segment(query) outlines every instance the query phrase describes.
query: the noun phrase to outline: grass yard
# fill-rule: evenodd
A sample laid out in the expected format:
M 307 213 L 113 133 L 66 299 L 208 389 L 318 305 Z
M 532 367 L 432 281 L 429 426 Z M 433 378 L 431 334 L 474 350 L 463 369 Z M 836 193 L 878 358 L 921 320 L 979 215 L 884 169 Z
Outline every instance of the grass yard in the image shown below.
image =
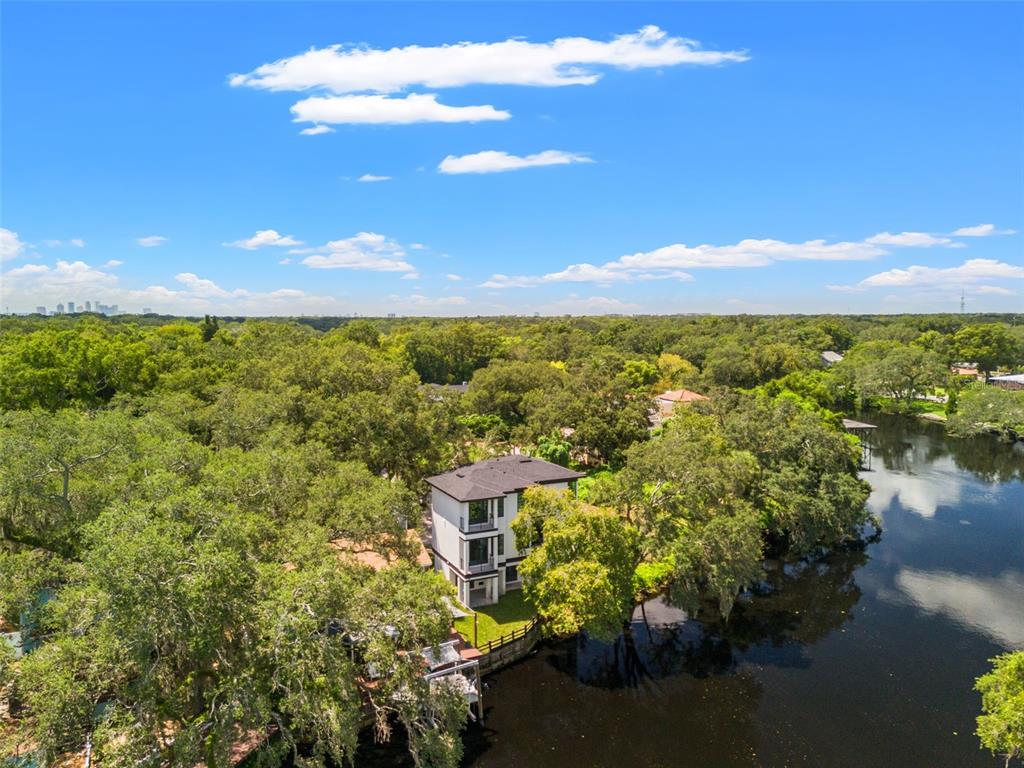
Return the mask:
M 477 637 L 475 645 L 479 646 L 496 639 L 525 625 L 534 617 L 535 613 L 531 606 L 525 601 L 521 590 L 511 590 L 501 597 L 498 603 L 476 609 L 477 625 Z M 474 643 L 474 617 L 470 616 L 455 620 L 455 627 L 468 642 Z

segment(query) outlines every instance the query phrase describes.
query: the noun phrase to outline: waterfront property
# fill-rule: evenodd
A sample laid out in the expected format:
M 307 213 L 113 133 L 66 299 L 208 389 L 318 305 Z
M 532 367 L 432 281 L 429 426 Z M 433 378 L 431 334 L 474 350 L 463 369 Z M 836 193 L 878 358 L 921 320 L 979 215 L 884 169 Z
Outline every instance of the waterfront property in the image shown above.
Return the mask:
M 989 376 L 988 383 L 999 388 L 1013 391 L 1024 390 L 1024 374 L 1013 374 L 1009 375 Z
M 560 490 L 571 489 L 575 492 L 575 482 L 584 474 L 534 457 L 511 455 L 479 462 L 425 479 L 431 487 L 432 546 L 435 569 L 457 588 L 459 601 L 471 607 L 493 604 L 509 589 L 517 589 L 522 585 L 517 567 L 526 553 L 517 550 L 510 526 L 517 514 L 524 489 L 534 485 L 542 485 Z

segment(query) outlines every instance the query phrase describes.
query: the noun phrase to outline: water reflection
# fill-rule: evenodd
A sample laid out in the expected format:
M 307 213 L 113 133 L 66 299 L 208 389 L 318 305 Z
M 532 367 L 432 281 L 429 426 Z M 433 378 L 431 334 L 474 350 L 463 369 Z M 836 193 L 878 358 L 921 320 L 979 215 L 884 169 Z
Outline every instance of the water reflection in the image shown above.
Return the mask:
M 994 579 L 946 572 L 931 572 L 902 567 L 894 580 L 899 592 L 880 592 L 880 598 L 897 601 L 908 600 L 926 612 L 942 614 L 972 629 L 986 634 L 997 642 L 1011 648 L 1024 648 L 1024 572 L 1009 570 Z
M 741 656 L 748 657 L 759 645 L 777 651 L 763 655 L 763 663 L 779 667 L 801 667 L 807 663 L 801 647 L 817 642 L 853 618 L 853 608 L 863 595 L 853 575 L 868 559 L 867 553 L 859 547 L 817 560 L 792 562 L 768 561 L 764 579 L 736 605 L 727 622 L 719 618 L 706 621 L 693 620 L 658 597 L 635 611 L 630 627 L 611 644 L 581 637 L 550 658 L 549 663 L 573 675 L 580 683 L 605 688 L 638 687 L 648 680 L 685 673 L 698 678 L 733 671 Z M 789 646 L 790 652 L 776 652 Z
M 885 470 L 912 474 L 916 468 L 944 462 L 947 467 L 968 472 L 986 483 L 1005 483 L 1015 480 L 1024 480 L 1024 442 L 1011 445 L 998 443 L 994 438 L 985 435 L 971 438 L 947 438 L 942 425 L 894 415 L 871 412 L 857 417 L 878 425 L 879 429 L 873 431 L 868 440 L 871 448 L 873 461 L 881 460 Z M 868 479 L 874 486 L 874 478 L 869 475 Z

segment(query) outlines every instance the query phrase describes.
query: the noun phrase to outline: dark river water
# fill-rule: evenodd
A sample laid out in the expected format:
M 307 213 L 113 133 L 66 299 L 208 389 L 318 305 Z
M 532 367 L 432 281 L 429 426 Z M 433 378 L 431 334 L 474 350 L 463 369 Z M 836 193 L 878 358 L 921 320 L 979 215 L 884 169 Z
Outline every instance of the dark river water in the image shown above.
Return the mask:
M 972 684 L 994 654 L 1024 646 L 1024 451 L 992 439 L 956 440 L 946 438 L 940 426 L 871 414 L 862 417 L 876 424 L 870 470 L 863 473 L 874 489 L 868 505 L 883 521 L 883 536 L 860 550 L 839 552 L 815 563 L 770 563 L 764 586 L 740 604 L 726 625 L 696 622 L 654 600 L 613 645 L 584 638 L 541 647 L 532 657 L 487 679 L 485 694 L 486 723 L 467 726 L 465 765 L 476 768 L 598 766 L 688 766 L 708 768 L 735 766 L 811 766 L 822 768 L 916 766 L 1000 766 L 1003 762 L 981 751 L 973 730 L 980 703 Z M 364 746 L 359 765 L 408 765 L 397 744 L 385 750 Z

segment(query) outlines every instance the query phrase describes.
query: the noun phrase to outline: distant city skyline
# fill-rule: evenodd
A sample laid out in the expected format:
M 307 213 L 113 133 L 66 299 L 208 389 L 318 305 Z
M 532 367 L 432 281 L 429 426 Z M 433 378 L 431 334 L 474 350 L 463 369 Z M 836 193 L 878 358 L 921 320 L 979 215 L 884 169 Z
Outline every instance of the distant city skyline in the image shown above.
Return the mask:
M 121 307 L 187 315 L 428 315 L 698 313 L 957 312 L 963 293 L 969 311 L 1024 310 L 1024 102 L 1019 98 L 1024 4 L 876 4 L 729 4 L 629 3 L 409 5 L 261 3 L 147 3 L 5 4 L 0 64 L 4 67 L 0 305 L 18 313 L 89 294 Z

